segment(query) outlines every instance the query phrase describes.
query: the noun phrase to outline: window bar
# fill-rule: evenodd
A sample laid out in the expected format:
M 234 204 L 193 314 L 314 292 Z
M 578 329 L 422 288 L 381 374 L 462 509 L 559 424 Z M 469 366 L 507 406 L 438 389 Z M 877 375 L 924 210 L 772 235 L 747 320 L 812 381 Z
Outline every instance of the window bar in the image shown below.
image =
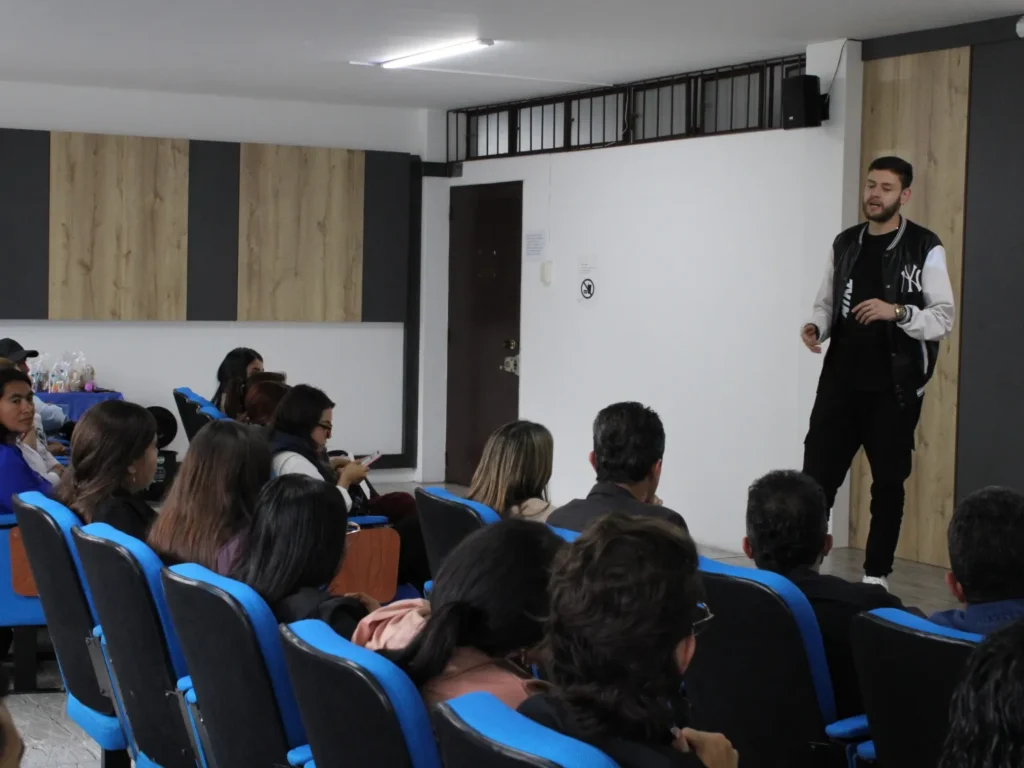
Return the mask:
M 661 137 L 660 112 L 660 99 L 661 87 L 656 88 L 656 111 L 655 109 L 656 120 L 655 124 L 656 128 L 656 137 Z
M 674 94 L 677 86 L 673 84 L 670 88 L 670 130 L 669 135 L 674 135 Z
M 730 88 L 729 90 L 730 102 L 729 131 L 735 130 L 734 112 L 736 97 L 736 90 L 737 80 L 736 76 L 730 76 Z
M 541 120 L 540 127 L 540 149 L 543 150 L 544 148 L 544 131 L 545 113 L 545 109 L 543 105 L 539 107 L 540 111 L 540 116 Z M 531 138 L 531 146 L 532 144 L 532 136 Z
M 571 145 L 572 124 L 571 115 L 571 101 L 567 100 L 563 104 L 563 149 L 569 149 Z
M 719 70 L 716 70 L 715 89 L 714 130 L 715 134 L 719 131 L 718 120 L 720 105 L 720 86 L 721 78 L 718 74 Z
M 466 124 L 466 153 L 467 159 L 474 157 L 471 146 L 471 127 L 472 119 L 467 113 Z
M 775 66 L 768 67 L 768 80 L 767 115 L 767 127 L 771 128 L 774 127 L 774 118 L 775 87 L 774 84 Z

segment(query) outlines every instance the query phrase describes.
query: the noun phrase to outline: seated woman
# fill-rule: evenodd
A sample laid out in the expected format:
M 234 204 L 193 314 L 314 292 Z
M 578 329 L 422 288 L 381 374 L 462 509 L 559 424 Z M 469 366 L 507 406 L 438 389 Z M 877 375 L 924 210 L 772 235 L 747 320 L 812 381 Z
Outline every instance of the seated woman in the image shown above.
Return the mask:
M 17 437 L 16 444 L 21 451 L 23 457 L 33 472 L 48 480 L 52 486 L 58 485 L 65 469 L 51 454 L 44 429 L 43 420 L 38 407 L 39 400 L 37 396 L 33 395 L 33 401 L 35 413 L 33 422 L 34 428 Z M 15 368 L 24 371 L 21 367 L 6 358 L 0 358 L 0 369 Z
M 202 428 L 191 443 L 161 511 L 148 536 L 148 543 L 168 565 L 186 562 L 197 563 L 223 574 L 228 572 L 241 542 L 240 535 L 251 522 L 257 496 L 270 478 L 271 457 L 267 442 L 257 431 L 233 421 L 222 420 L 211 422 Z
M 280 622 L 286 623 L 311 618 L 323 620 L 346 639 L 350 638 L 359 621 L 379 605 L 366 596 L 334 597 L 325 590 L 343 564 L 348 518 L 343 499 L 333 488 L 316 479 L 298 475 L 286 475 L 274 479 L 264 488 L 257 501 L 255 514 L 246 532 L 236 560 L 230 572 L 230 577 L 249 585 L 264 598 Z
M 106 401 L 90 407 L 77 424 L 72 439 L 72 461 L 57 494 L 59 500 L 75 512 L 84 523 L 101 522 L 107 523 L 129 535 L 144 540 L 156 516 L 151 507 L 136 495 L 151 483 L 157 468 L 157 424 L 152 414 L 143 406 L 123 401 Z
M 32 469 L 26 461 L 18 442 L 19 438 L 34 432 L 35 413 L 32 388 L 28 375 L 15 368 L 10 367 L 0 369 L 0 515 L 13 515 L 12 498 L 15 494 L 31 491 L 50 492 L 52 488 L 51 482 Z
M 503 425 L 488 438 L 479 463 L 475 471 L 467 498 L 486 505 L 503 517 L 518 516 L 544 523 L 556 508 L 547 501 L 547 486 L 551 478 L 553 462 L 553 439 L 551 433 L 542 425 L 527 421 L 517 421 Z
M 548 613 L 547 582 L 551 563 L 564 542 L 550 528 L 523 520 L 509 519 L 474 532 L 450 553 L 434 582 L 429 601 L 403 600 L 375 611 L 361 623 L 352 641 L 373 649 L 380 650 L 407 673 L 420 690 L 428 706 L 474 691 L 488 691 L 515 709 L 538 687 L 529 670 L 531 655 L 543 636 L 543 619 Z
M 262 356 L 251 348 L 238 347 L 228 353 L 218 368 L 217 374 L 218 386 L 211 402 L 225 414 L 225 395 L 232 382 L 245 382 L 252 374 L 264 371 L 264 362 Z
M 259 371 L 251 375 L 246 379 L 232 379 L 226 383 L 222 399 L 223 405 L 221 409 L 223 413 L 233 419 L 247 423 L 253 423 L 245 407 L 249 392 L 255 387 L 271 383 L 286 386 L 286 374 L 277 372 Z
M 687 707 L 681 692 L 683 675 L 695 652 L 695 634 L 711 617 L 703 601 L 696 546 L 684 530 L 660 520 L 613 513 L 591 524 L 556 560 L 550 582 L 550 605 L 544 637 L 550 678 L 555 687 L 549 692 L 528 699 L 518 711 L 543 725 L 596 746 L 624 768 L 667 768 L 674 766 L 736 767 L 736 752 L 723 736 L 679 728 Z
M 288 384 L 282 381 L 270 380 L 261 380 L 254 383 L 250 382 L 245 391 L 242 410 L 245 422 L 254 426 L 269 427 L 278 405 L 291 388 Z

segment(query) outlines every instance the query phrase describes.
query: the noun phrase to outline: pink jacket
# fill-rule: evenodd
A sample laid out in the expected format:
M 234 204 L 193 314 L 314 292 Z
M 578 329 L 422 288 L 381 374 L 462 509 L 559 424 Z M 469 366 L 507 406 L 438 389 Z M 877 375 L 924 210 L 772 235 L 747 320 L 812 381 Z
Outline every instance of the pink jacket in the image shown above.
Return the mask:
M 493 694 L 511 708 L 516 708 L 531 695 L 537 692 L 543 683 L 523 676 L 510 662 L 493 659 L 475 648 L 459 647 L 442 675 L 426 683 L 420 691 L 428 707 L 471 692 L 485 691 Z M 430 613 L 430 604 L 427 600 L 414 599 L 400 601 L 381 608 L 361 620 L 352 637 L 352 642 L 372 650 L 396 650 L 405 647 L 421 630 Z

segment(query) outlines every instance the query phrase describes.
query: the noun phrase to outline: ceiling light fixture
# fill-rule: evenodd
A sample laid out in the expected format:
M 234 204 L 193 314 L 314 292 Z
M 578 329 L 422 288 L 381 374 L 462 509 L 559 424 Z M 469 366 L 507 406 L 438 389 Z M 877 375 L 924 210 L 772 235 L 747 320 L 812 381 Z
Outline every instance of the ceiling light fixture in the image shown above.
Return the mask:
M 380 63 L 381 67 L 387 69 L 415 67 L 422 64 L 471 52 L 477 50 L 493 46 L 495 40 L 485 39 L 477 39 L 451 44 L 419 53 L 390 60 Z

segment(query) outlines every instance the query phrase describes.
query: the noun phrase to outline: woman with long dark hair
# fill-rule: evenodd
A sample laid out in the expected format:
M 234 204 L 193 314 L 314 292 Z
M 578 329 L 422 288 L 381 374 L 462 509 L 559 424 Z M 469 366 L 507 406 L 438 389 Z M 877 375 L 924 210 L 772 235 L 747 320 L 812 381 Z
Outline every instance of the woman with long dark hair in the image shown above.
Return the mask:
M 322 619 L 344 638 L 350 638 L 358 623 L 368 612 L 367 606 L 378 607 L 368 598 L 331 596 L 325 589 L 342 566 L 348 518 L 343 499 L 334 489 L 317 479 L 298 475 L 286 475 L 274 479 L 263 489 L 257 501 L 255 514 L 245 534 L 230 576 L 249 585 L 267 601 L 279 621 L 287 623 L 309 618 Z
M 264 362 L 262 356 L 252 348 L 238 347 L 229 352 L 218 367 L 217 374 L 218 385 L 212 401 L 217 408 L 224 411 L 225 403 L 225 395 L 228 389 L 242 385 L 252 374 L 264 371 Z
M 254 426 L 269 427 L 278 406 L 292 387 L 283 381 L 261 380 L 247 386 L 243 402 L 243 410 L 246 422 Z
M 136 495 L 151 483 L 157 468 L 157 426 L 153 415 L 142 406 L 124 401 L 106 401 L 90 407 L 76 425 L 72 438 L 72 457 L 70 466 L 58 490 L 58 498 L 78 515 L 84 523 L 104 522 L 132 536 L 144 540 L 156 516 L 153 509 Z
M 694 655 L 696 632 L 711 616 L 703 601 L 696 546 L 684 530 L 660 520 L 613 513 L 591 524 L 556 560 L 550 582 L 550 606 L 545 633 L 547 667 L 554 691 L 530 698 L 518 711 L 546 726 L 598 747 L 624 768 L 663 768 L 704 765 L 716 768 L 736 768 L 736 752 L 722 735 L 679 729 L 686 707 L 680 693 L 686 668 Z
M 551 478 L 553 465 L 553 439 L 549 430 L 542 425 L 524 420 L 520 420 L 500 426 L 487 440 L 481 458 L 475 471 L 467 498 L 486 505 L 502 516 L 520 516 L 543 523 L 556 508 L 547 500 L 547 486 Z
M 257 496 L 270 478 L 270 452 L 264 437 L 255 430 L 233 421 L 221 420 L 212 422 L 203 427 L 192 441 L 157 520 L 150 530 L 147 541 L 168 564 L 194 562 L 224 574 L 230 568 L 232 552 L 241 543 L 237 537 L 251 522 Z
M 253 423 L 245 406 L 250 390 L 258 386 L 271 383 L 285 386 L 286 374 L 278 372 L 264 371 L 258 371 L 243 379 L 234 378 L 228 381 L 224 388 L 220 410 L 230 418 L 247 423 Z
M 381 650 L 410 676 L 429 705 L 475 691 L 489 691 L 513 708 L 524 701 L 533 690 L 533 677 L 529 671 L 531 654 L 543 636 L 543 621 L 548 611 L 547 581 L 551 563 L 564 542 L 547 526 L 523 520 L 509 519 L 474 532 L 450 553 L 436 577 L 428 608 L 423 601 L 402 601 L 381 609 L 365 619 L 354 639 L 358 643 Z

